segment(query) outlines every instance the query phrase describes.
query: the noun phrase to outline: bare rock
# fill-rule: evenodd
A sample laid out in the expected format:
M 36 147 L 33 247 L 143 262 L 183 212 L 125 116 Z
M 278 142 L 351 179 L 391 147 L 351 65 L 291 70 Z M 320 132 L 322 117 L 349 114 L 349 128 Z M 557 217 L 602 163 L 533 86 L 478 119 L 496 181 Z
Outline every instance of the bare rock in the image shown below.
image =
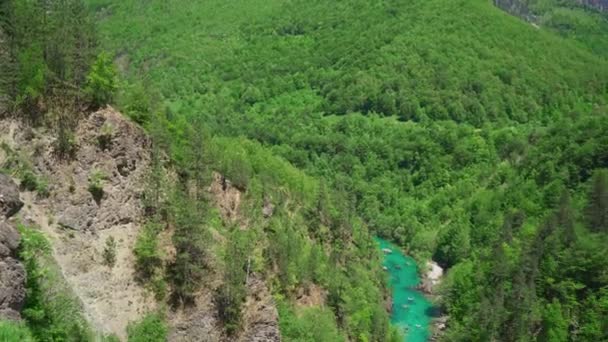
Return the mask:
M 23 203 L 20 199 L 19 194 L 19 190 L 17 186 L 10 177 L 0 174 L 0 215 L 7 217 L 7 218 L 12 216 L 18 212 L 22 207 Z
M 254 277 L 250 282 L 248 288 L 248 296 L 247 301 L 244 307 L 244 332 L 239 340 L 250 342 L 280 342 L 281 338 L 278 321 L 278 313 L 273 299 L 265 283 L 260 279 Z
M 262 212 L 264 218 L 268 218 L 272 216 L 274 212 L 275 207 L 272 203 L 269 198 L 265 197 L 264 198 L 264 202 Z
M 48 235 L 53 247 L 54 257 L 73 293 L 82 303 L 88 319 L 98 332 L 115 334 L 122 340 L 127 340 L 126 327 L 130 322 L 139 320 L 145 313 L 156 310 L 156 303 L 139 284 L 133 281 L 135 270 L 135 259 L 132 251 L 143 220 L 143 207 L 140 200 L 150 157 L 150 140 L 142 129 L 110 107 L 82 116 L 74 132 L 78 147 L 71 159 L 59 159 L 55 151 L 55 137 L 42 130 L 35 129 L 33 142 L 18 120 L 0 118 L 0 130 L 4 140 L 11 149 L 31 157 L 32 171 L 49 180 L 50 197 L 38 198 L 32 193 L 22 193 L 21 198 L 26 204 L 23 215 L 23 220 L 39 227 L 41 231 Z M 110 269 L 101 262 L 103 250 L 109 235 L 116 239 L 116 265 Z M 10 275 L 6 261 L 0 270 L 3 282 L 8 284 L 7 279 L 19 279 L 18 273 L 11 260 Z M 94 180 L 103 188 L 103 197 L 96 203 L 90 190 Z M 3 317 L 16 317 L 15 305 L 0 308 Z M 0 296 L 16 291 L 7 292 L 0 286 Z M 10 294 L 10 302 L 14 303 L 18 296 Z M 13 253 L 4 247 L 2 254 Z M 4 159 L 0 150 L 0 163 Z M 193 337 L 192 341 L 201 341 Z
M 20 238 L 19 234 L 12 226 L 5 222 L 0 222 L 0 319 L 20 320 L 20 311 L 24 305 L 25 297 L 25 287 L 26 273 L 24 267 L 16 258 L 17 249 L 19 244 Z
M 19 245 L 20 239 L 20 235 L 18 231 L 12 226 L 6 222 L 0 222 L 0 258 L 11 257 L 15 257 L 17 249 Z
M 168 339 L 169 341 L 182 342 L 216 342 L 221 340 L 221 329 L 219 329 L 219 323 L 213 314 L 213 310 L 211 308 L 207 308 L 207 310 L 199 310 L 188 318 L 189 319 L 182 322 L 173 327 L 169 334 Z
M 91 205 L 87 206 L 71 206 L 66 208 L 61 215 L 58 220 L 58 224 L 63 227 L 69 229 L 80 231 L 85 230 L 91 226 L 92 222 L 92 218 L 95 217 L 96 209 L 94 206 Z
M 236 222 L 239 218 L 239 210 L 241 202 L 241 191 L 234 186 L 229 180 L 219 173 L 213 172 L 213 180 L 208 190 L 211 194 L 212 199 L 218 208 L 223 219 L 229 222 Z

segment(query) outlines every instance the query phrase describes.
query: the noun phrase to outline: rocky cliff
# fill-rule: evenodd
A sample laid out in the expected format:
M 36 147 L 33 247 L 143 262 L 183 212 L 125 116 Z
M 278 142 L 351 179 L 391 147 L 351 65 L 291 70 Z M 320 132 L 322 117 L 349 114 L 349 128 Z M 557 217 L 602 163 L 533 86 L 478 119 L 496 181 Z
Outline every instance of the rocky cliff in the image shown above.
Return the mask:
M 20 240 L 20 236 L 13 223 L 8 220 L 20 210 L 23 204 L 19 197 L 19 192 L 16 184 L 6 175 L 0 174 L 0 319 L 20 320 L 20 311 L 23 306 L 25 299 L 25 285 L 26 273 L 23 266 L 17 257 L 17 251 Z
M 93 327 L 101 333 L 114 333 L 125 339 L 127 325 L 157 307 L 154 300 L 134 279 L 134 257 L 132 251 L 142 221 L 143 211 L 140 199 L 144 174 L 149 160 L 149 140 L 143 130 L 109 107 L 82 118 L 75 130 L 74 153 L 71 158 L 61 158 L 57 155 L 55 134 L 43 128 L 32 128 L 17 119 L 0 119 L 0 140 L 3 144 L 3 149 L 0 153 L 0 165 L 10 172 L 14 169 L 28 167 L 27 171 L 47 183 L 46 196 L 41 196 L 39 191 L 28 191 L 25 187 L 20 196 L 25 205 L 19 214 L 21 221 L 28 226 L 40 229 L 51 242 L 54 258 L 66 281 L 83 305 L 85 314 Z M 2 206 L 2 213 L 13 214 L 21 204 L 12 199 L 19 196 L 17 187 L 8 187 L 0 182 L 6 197 L 11 199 Z M 104 264 L 103 253 L 106 241 L 111 236 L 116 243 L 116 260 L 114 268 Z M 22 272 L 12 261 L 6 267 L 17 273 Z M 7 229 L 9 238 L 10 246 L 14 245 L 14 232 Z M 99 188 L 96 196 L 92 190 L 92 184 Z
M 608 0 L 577 0 L 577 2 L 584 6 L 598 10 L 603 12 L 608 11 Z
M 513 15 L 520 17 L 529 22 L 534 23 L 538 23 L 541 13 L 536 13 L 533 9 L 536 1 L 508 0 L 494 0 L 494 4 L 498 7 Z M 602 12 L 608 12 L 608 0 L 567 0 L 559 4 L 560 6 L 571 7 L 577 7 L 581 6 L 588 9 L 596 10 Z
M 134 245 L 144 220 L 144 211 L 141 201 L 144 183 L 150 161 L 151 143 L 144 130 L 109 107 L 83 117 L 75 128 L 74 153 L 69 159 L 56 154 L 56 134 L 44 128 L 33 128 L 15 118 L 0 119 L 0 167 L 13 175 L 0 175 L 0 213 L 4 216 L 13 216 L 18 212 L 18 219 L 29 227 L 41 230 L 51 243 L 53 257 L 65 280 L 82 305 L 85 315 L 95 330 L 104 333 L 113 333 L 125 341 L 127 325 L 160 306 L 152 294 L 136 281 Z M 243 309 L 243 328 L 237 336 L 226 337 L 213 300 L 213 293 L 221 285 L 220 272 L 212 272 L 205 280 L 205 286 L 196 297 L 196 306 L 168 311 L 169 341 L 280 341 L 277 310 L 265 280 L 253 274 L 247 285 L 247 299 Z M 12 223 L 4 220 L 0 225 L 0 316 L 17 320 L 25 298 L 25 270 L 16 258 L 19 236 Z M 226 223 L 237 223 L 246 230 L 247 220 L 240 212 L 241 192 L 222 176 L 216 173 L 209 189 L 210 197 Z M 38 189 L 18 188 L 12 177 L 18 178 L 23 168 L 48 184 L 43 196 Z M 103 253 L 106 242 L 111 236 L 116 243 L 116 259 L 114 267 L 110 267 L 104 263 Z M 160 244 L 170 249 L 171 229 L 163 232 Z M 272 215 L 272 204 L 268 201 L 262 209 L 266 217 Z M 169 259 L 173 253 L 165 253 Z

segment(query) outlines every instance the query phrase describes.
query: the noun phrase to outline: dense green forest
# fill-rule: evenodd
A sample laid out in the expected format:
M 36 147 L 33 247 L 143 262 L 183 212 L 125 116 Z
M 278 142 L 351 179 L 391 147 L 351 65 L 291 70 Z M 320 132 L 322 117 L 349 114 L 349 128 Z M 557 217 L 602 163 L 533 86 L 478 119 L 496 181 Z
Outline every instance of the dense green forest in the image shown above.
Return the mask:
M 487 1 L 321 1 L 147 2 L 88 1 L 98 15 L 103 44 L 113 51 L 130 85 L 122 95 L 125 110 L 137 120 L 146 121 L 138 107 L 129 107 L 129 100 L 138 94 L 155 93 L 161 102 L 150 104 L 177 127 L 183 122 L 201 117 L 212 135 L 232 137 L 226 148 L 239 150 L 244 138 L 253 140 L 346 196 L 356 212 L 374 232 L 398 242 L 421 259 L 432 257 L 450 268 L 444 288 L 443 304 L 451 318 L 445 340 L 602 340 L 607 338 L 606 226 L 589 223 L 605 215 L 607 148 L 607 123 L 606 110 L 608 65 L 604 56 L 605 38 L 582 30 L 575 39 L 536 28 L 493 7 Z M 239 170 L 224 170 L 233 179 L 257 167 L 246 164 Z M 594 32 L 600 32 L 603 24 L 594 13 L 584 17 L 592 23 Z M 178 144 L 181 129 L 176 128 L 173 143 Z M 326 240 L 319 228 L 316 239 Z
M 53 105 L 66 97 L 75 109 L 94 108 L 110 101 L 148 130 L 154 140 L 154 156 L 145 198 L 151 214 L 135 249 L 141 276 L 160 299 L 176 306 L 188 304 L 208 272 L 221 270 L 225 287 L 214 296 L 228 335 L 239 329 L 244 292 L 244 265 L 253 259 L 253 269 L 269 279 L 279 310 L 282 338 L 288 341 L 383 341 L 400 339 L 390 327 L 383 302 L 387 289 L 372 236 L 376 234 L 396 242 L 421 261 L 432 258 L 448 269 L 438 304 L 449 317 L 445 341 L 608 341 L 608 49 L 605 18 L 601 14 L 551 1 L 533 2 L 532 9 L 546 15 L 541 29 L 500 10 L 487 1 L 396 0 L 300 1 L 87 0 L 67 9 L 46 12 L 36 1 L 14 1 L 2 13 L 8 20 L 5 31 L 11 41 L 10 76 L 3 83 L 21 112 L 34 119 L 56 117 Z M 212 170 L 222 173 L 246 194 L 250 228 L 247 232 L 223 224 L 203 194 Z M 327 289 L 327 307 L 302 309 L 293 303 L 296 291 L 314 284 Z M 161 264 L 156 238 L 168 221 L 177 228 L 173 240 L 178 255 L 173 265 Z M 150 316 L 129 331 L 135 334 L 166 335 L 161 315 Z M 280 205 L 275 216 L 263 221 L 258 209 L 267 198 Z M 62 151 L 69 152 L 69 129 L 55 121 Z M 47 13 L 80 13 L 27 25 Z M 171 183 L 163 176 L 163 168 L 176 168 L 179 178 Z M 77 29 L 95 23 L 99 41 L 92 39 L 95 30 Z M 33 335 L 42 336 L 38 328 L 28 320 Z M 76 24 L 64 23 L 65 18 L 84 18 Z M 219 231 L 224 244 L 209 238 Z M 112 57 L 121 81 L 114 77 Z M 169 154 L 169 161 L 163 160 L 161 150 Z M 198 191 L 187 191 L 191 183 Z

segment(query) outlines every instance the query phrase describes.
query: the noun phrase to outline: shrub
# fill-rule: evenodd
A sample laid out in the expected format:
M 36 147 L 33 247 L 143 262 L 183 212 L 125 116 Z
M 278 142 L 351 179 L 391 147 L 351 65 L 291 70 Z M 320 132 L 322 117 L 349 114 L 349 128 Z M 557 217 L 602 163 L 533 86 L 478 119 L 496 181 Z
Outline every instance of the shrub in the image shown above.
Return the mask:
M 36 176 L 33 171 L 28 170 L 24 170 L 21 176 L 20 184 L 21 190 L 32 191 L 36 191 L 39 196 L 44 198 L 49 196 L 50 192 L 48 186 L 48 181 L 44 178 Z
M 148 222 L 143 228 L 137 238 L 134 249 L 134 252 L 136 260 L 136 266 L 142 278 L 147 279 L 151 278 L 154 274 L 157 268 L 161 266 L 162 262 L 158 249 L 157 236 L 162 227 L 158 223 L 152 222 Z
M 47 77 L 48 69 L 45 63 L 41 47 L 37 45 L 32 45 L 21 52 L 17 57 L 19 68 L 19 76 L 17 84 L 17 94 L 15 104 L 30 111 L 34 111 L 40 100 L 44 95 L 45 88 L 47 83 Z
M 0 321 L 0 341 L 6 341 L 8 342 L 12 341 L 29 342 L 33 342 L 34 340 L 29 329 L 25 325 L 17 323 L 10 321 Z
M 114 267 L 116 260 L 116 243 L 115 239 L 111 236 L 106 239 L 105 246 L 103 252 L 103 254 L 104 264 L 110 267 Z
M 92 340 L 92 335 L 85 318 L 81 313 L 82 307 L 79 301 L 70 291 L 69 286 L 65 283 L 60 270 L 53 260 L 51 245 L 42 232 L 19 224 L 18 228 L 22 238 L 19 252 L 19 256 L 25 267 L 27 274 L 26 290 L 27 295 L 22 315 L 33 335 L 39 341 L 85 341 Z M 7 341 L 2 339 L 0 334 L 0 341 Z
M 98 107 L 102 106 L 111 102 L 117 87 L 117 75 L 116 70 L 109 55 L 103 52 L 97 57 L 87 77 L 87 84 L 84 92 L 90 97 L 92 104 Z
M 110 123 L 106 123 L 102 126 L 100 134 L 98 137 L 98 142 L 99 146 L 102 150 L 106 150 L 107 149 L 111 146 L 113 134 L 114 134 L 114 128 Z
M 48 181 L 44 178 L 40 177 L 37 182 L 36 189 L 35 189 L 39 197 L 45 198 L 49 196 L 51 194 L 50 193 L 48 185 Z
M 35 191 L 38 186 L 38 180 L 34 173 L 30 171 L 25 171 L 21 177 L 21 179 L 20 186 L 22 190 L 31 191 Z
M 334 317 L 330 309 L 313 307 L 303 309 L 298 313 L 284 300 L 279 299 L 278 303 L 279 319 L 279 323 L 282 336 L 287 340 L 308 341 L 331 341 L 335 342 L 342 341 L 346 340 L 340 333 Z
M 105 175 L 99 170 L 94 170 L 89 177 L 89 184 L 88 189 L 91 194 L 96 202 L 99 203 L 103 197 L 104 193 L 103 186 L 103 180 L 105 179 Z
M 150 283 L 150 288 L 154 294 L 155 295 L 155 299 L 160 302 L 161 301 L 166 297 L 167 291 L 167 283 L 165 279 L 162 275 L 156 275 L 152 280 Z
M 60 120 L 58 128 L 57 137 L 55 143 L 55 150 L 58 155 L 62 158 L 69 158 L 73 157 L 76 151 L 77 141 L 73 131 L 69 128 L 67 124 L 62 122 L 64 120 Z
M 150 94 L 150 90 L 145 87 L 142 82 L 138 82 L 121 91 L 121 93 L 118 99 L 121 109 L 133 120 L 140 125 L 144 125 L 149 122 L 151 113 L 154 107 L 152 97 Z
M 128 338 L 128 342 L 165 342 L 168 330 L 166 324 L 160 314 L 152 313 L 153 314 L 148 314 L 139 322 L 129 324 L 127 328 Z
M 119 342 L 121 341 L 116 335 L 112 334 L 110 335 L 104 336 L 101 340 L 101 342 Z

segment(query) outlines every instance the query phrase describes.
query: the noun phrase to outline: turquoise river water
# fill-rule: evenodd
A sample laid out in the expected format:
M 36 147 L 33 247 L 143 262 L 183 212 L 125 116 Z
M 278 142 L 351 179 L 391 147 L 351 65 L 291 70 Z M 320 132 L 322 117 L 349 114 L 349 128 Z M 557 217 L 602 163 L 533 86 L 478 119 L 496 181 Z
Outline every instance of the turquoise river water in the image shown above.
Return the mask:
M 429 327 L 431 320 L 430 314 L 432 307 L 431 302 L 420 292 L 415 289 L 415 286 L 419 284 L 420 280 L 418 273 L 416 262 L 411 258 L 403 254 L 399 247 L 383 239 L 377 238 L 381 250 L 390 249 L 392 253 L 384 253 L 383 265 L 390 276 L 390 285 L 392 290 L 393 300 L 393 304 L 391 318 L 392 323 L 402 330 L 407 342 L 426 342 L 430 336 Z

